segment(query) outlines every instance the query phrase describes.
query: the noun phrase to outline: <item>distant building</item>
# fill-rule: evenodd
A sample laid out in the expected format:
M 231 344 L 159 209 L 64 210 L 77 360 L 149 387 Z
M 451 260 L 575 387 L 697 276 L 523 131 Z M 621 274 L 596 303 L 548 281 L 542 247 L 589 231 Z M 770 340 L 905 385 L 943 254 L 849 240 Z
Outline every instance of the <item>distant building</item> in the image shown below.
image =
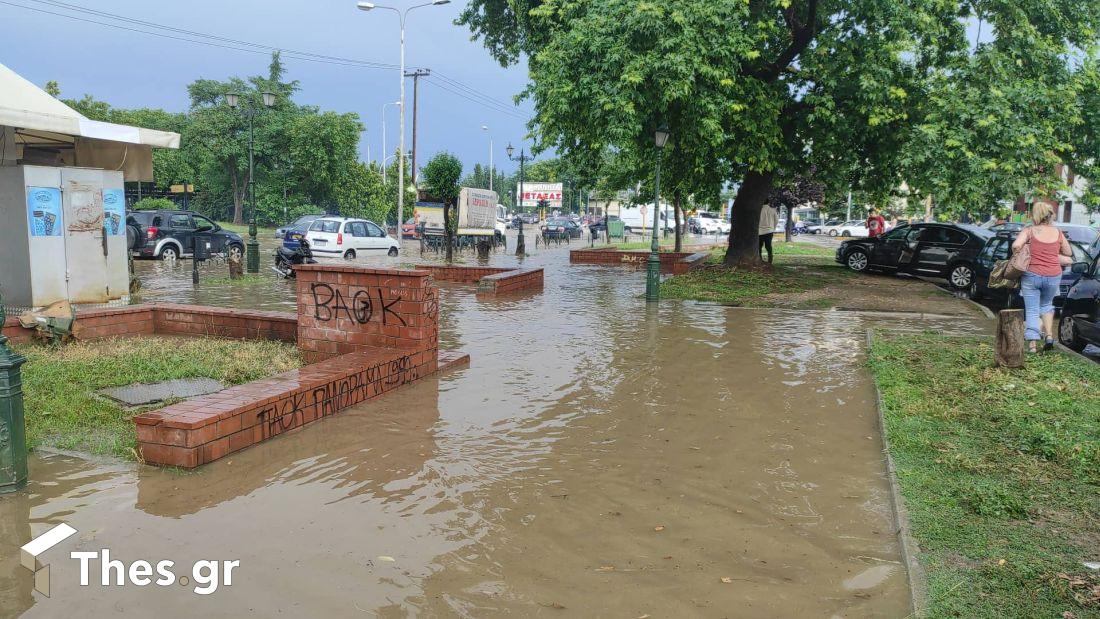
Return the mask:
M 1056 174 L 1067 184 L 1067 189 L 1059 192 L 1057 198 L 1055 206 L 1055 220 L 1060 223 L 1067 223 L 1085 225 L 1100 225 L 1100 213 L 1090 213 L 1082 198 L 1088 187 L 1088 180 L 1078 175 L 1068 165 L 1058 164 L 1056 168 Z M 1020 196 L 1013 205 L 1014 212 L 1018 214 L 1026 214 L 1033 200 L 1032 196 Z

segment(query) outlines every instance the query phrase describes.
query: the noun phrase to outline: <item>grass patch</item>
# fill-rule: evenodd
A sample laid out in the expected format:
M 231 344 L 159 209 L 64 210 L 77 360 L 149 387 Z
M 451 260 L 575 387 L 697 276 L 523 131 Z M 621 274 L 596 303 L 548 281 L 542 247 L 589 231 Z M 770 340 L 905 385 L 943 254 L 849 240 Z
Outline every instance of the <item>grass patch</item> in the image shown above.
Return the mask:
M 775 297 L 779 295 L 790 295 L 839 285 L 852 278 L 855 274 L 832 261 L 832 251 L 807 244 L 781 243 L 776 246 L 775 257 L 771 272 L 764 272 L 741 269 L 731 270 L 720 265 L 726 251 L 722 248 L 714 249 L 707 265 L 684 274 L 665 279 L 661 285 L 662 298 L 703 300 L 750 307 L 792 306 Z M 825 299 L 815 298 L 794 303 L 794 307 L 816 308 L 827 307 Z
M 926 332 L 920 335 L 878 335 L 868 362 L 884 398 L 887 432 L 915 537 L 921 548 L 920 559 L 928 573 L 931 617 L 1100 617 L 1100 575 L 1084 567 L 1081 561 L 1096 561 L 1100 540 L 1100 390 L 1100 366 L 1059 354 L 1030 355 L 1026 369 L 1012 371 L 993 367 L 992 342 L 973 338 L 949 338 Z
M 215 285 L 253 285 L 267 283 L 271 282 L 273 278 L 257 274 L 247 274 L 247 273 L 236 279 L 234 279 L 228 276 L 210 277 L 200 279 L 200 284 Z
M 136 442 L 132 415 L 145 410 L 160 408 L 163 404 L 137 409 L 127 409 L 95 394 L 98 389 L 184 378 L 212 378 L 229 385 L 245 383 L 299 367 L 301 363 L 296 347 L 281 342 L 232 340 L 213 338 L 181 338 L 144 337 L 111 339 L 89 342 L 76 342 L 59 347 L 30 344 L 19 345 L 18 351 L 29 359 L 22 370 L 28 448 L 45 446 L 132 458 Z
M 247 237 L 249 228 L 248 224 L 236 224 L 229 222 L 217 222 L 219 226 L 225 230 L 237 233 L 243 236 Z M 257 237 L 264 236 L 270 237 L 274 235 L 276 228 L 257 227 Z
M 631 242 L 607 245 L 605 247 L 626 251 L 651 250 L 651 241 L 639 241 L 637 242 Z M 693 248 L 700 247 L 707 247 L 714 243 L 705 243 L 697 245 L 692 245 L 685 243 L 682 246 L 682 251 L 692 251 Z M 675 247 L 674 244 L 668 244 L 662 243 L 660 246 L 660 252 L 673 252 Z

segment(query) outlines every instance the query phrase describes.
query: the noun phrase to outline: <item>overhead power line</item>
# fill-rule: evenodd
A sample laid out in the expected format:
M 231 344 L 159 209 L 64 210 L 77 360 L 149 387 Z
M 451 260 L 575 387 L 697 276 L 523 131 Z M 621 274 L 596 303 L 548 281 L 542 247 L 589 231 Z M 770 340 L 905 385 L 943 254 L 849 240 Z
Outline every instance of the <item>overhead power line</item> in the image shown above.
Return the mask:
M 71 20 L 178 41 L 234 51 L 266 55 L 278 50 L 285 58 L 330 65 L 372 69 L 397 70 L 399 65 L 323 54 L 220 36 L 139 19 L 56 0 L 22 0 L 59 10 L 51 10 L 38 6 L 29 6 L 5 0 L 0 0 L 0 4 Z M 513 105 L 487 95 L 475 88 L 437 72 L 432 75 L 440 78 L 434 85 L 455 95 L 493 111 L 506 114 L 524 120 L 529 118 Z

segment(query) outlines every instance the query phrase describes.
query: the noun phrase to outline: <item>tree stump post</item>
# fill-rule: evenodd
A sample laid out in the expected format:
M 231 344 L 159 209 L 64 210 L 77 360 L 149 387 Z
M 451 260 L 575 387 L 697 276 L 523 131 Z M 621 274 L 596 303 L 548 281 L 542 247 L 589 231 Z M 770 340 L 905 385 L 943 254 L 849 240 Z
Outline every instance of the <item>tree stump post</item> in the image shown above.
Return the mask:
M 230 257 L 228 261 L 230 277 L 233 280 L 243 277 L 243 265 L 241 259 L 238 257 Z
M 995 359 L 998 366 L 1010 368 L 1020 368 L 1024 367 L 1025 351 L 1025 318 L 1024 311 L 1019 309 L 1000 310 L 998 317 L 995 352 Z

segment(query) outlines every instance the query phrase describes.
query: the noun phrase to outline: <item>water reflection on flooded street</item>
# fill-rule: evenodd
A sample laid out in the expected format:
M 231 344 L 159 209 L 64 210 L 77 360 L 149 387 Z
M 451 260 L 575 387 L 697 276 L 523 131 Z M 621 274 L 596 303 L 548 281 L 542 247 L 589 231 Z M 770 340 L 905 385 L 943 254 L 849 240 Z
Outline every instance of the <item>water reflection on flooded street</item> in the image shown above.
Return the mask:
M 127 464 L 104 465 L 65 456 L 32 456 L 29 493 L 0 500 L 6 544 L 0 555 L 0 594 L 5 615 L 28 610 L 31 615 L 135 613 L 169 616 L 218 615 L 406 616 L 735 617 L 817 616 L 898 617 L 908 614 L 905 577 L 893 531 L 870 380 L 862 366 L 864 333 L 874 323 L 900 328 L 943 328 L 945 322 L 830 312 L 747 310 L 672 301 L 648 311 L 641 299 L 644 273 L 595 267 L 570 267 L 565 248 L 545 250 L 524 263 L 548 268 L 543 293 L 492 300 L 476 298 L 473 287 L 441 284 L 441 347 L 471 353 L 471 367 L 418 383 L 187 474 Z M 78 565 L 67 553 L 104 548 L 125 561 L 171 559 L 183 567 L 199 559 L 240 559 L 231 587 L 200 597 L 188 587 L 114 587 L 78 587 Z M 293 311 L 292 285 L 266 276 L 257 282 L 190 287 L 190 262 L 140 264 L 147 281 L 142 298 Z M 79 529 L 78 536 L 51 552 L 53 597 L 32 596 L 30 572 L 18 566 L 18 546 L 61 520 Z M 516 264 L 513 256 L 497 255 L 492 264 Z M 415 261 L 407 256 L 377 262 L 392 265 Z M 979 331 L 981 324 L 963 323 L 954 328 Z

